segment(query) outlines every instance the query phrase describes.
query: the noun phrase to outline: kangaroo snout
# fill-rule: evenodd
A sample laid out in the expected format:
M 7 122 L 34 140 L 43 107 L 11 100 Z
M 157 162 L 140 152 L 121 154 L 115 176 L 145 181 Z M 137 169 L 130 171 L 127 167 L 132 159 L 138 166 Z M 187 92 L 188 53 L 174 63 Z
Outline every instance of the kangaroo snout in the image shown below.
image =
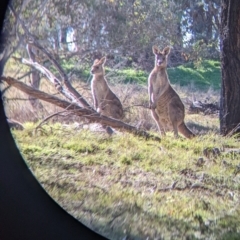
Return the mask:
M 91 75 L 92 74 L 96 73 L 95 72 L 93 68 L 90 70 Z
M 161 59 L 157 60 L 157 65 L 160 66 L 163 62 L 162 58 L 161 60 L 159 60 Z

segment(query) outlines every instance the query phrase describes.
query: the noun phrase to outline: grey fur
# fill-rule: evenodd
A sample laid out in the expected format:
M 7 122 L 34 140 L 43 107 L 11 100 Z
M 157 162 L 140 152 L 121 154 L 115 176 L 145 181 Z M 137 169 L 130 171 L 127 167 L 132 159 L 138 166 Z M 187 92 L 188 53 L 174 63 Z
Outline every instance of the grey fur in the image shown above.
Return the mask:
M 185 112 L 185 108 L 179 96 L 170 84 L 170 82 L 166 71 L 168 54 L 170 53 L 170 47 L 165 47 L 161 52 L 157 46 L 153 46 L 153 52 L 155 55 L 155 66 L 151 72 L 148 79 L 149 105 L 153 118 L 157 124 L 160 132 L 165 135 L 165 131 L 173 130 L 175 137 L 178 137 L 178 131 L 188 138 L 191 138 L 195 136 L 187 127 L 184 122 Z
M 93 76 L 91 83 L 92 96 L 93 96 L 94 103 L 94 107 L 97 111 L 103 115 L 117 119 L 121 119 L 123 116 L 123 108 L 121 103 L 119 99 L 113 92 L 110 88 L 105 78 L 104 64 L 106 60 L 106 58 L 104 57 L 100 59 L 101 60 L 96 59 L 93 64 L 91 68 L 91 73 Z

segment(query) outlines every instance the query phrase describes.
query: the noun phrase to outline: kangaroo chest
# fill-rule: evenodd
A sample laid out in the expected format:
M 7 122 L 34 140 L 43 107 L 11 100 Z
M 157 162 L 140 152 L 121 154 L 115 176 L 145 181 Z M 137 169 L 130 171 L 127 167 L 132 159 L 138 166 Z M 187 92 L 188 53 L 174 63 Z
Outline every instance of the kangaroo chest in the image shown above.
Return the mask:
M 98 100 L 104 100 L 106 97 L 108 91 L 108 87 L 105 81 L 93 80 L 92 85 L 92 89 L 94 90 L 95 96 Z
M 169 86 L 169 84 L 168 79 L 166 74 L 159 72 L 153 72 L 150 77 L 150 83 L 152 86 L 152 101 L 154 102 L 166 91 Z

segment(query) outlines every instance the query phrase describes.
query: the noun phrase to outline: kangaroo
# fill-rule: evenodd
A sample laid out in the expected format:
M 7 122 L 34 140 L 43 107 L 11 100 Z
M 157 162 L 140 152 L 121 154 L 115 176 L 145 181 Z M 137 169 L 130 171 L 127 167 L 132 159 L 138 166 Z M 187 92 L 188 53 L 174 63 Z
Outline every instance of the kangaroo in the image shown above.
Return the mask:
M 113 92 L 110 88 L 104 76 L 105 75 L 104 66 L 106 60 L 106 56 L 100 59 L 100 60 L 96 59 L 93 64 L 91 68 L 91 73 L 93 76 L 91 83 L 92 96 L 93 96 L 94 103 L 94 107 L 100 114 L 117 119 L 119 119 L 123 118 L 123 108 L 121 103 L 119 99 Z
M 161 134 L 166 135 L 165 131 L 173 130 L 175 138 L 179 137 L 178 136 L 178 131 L 183 134 L 187 138 L 191 138 L 195 136 L 187 127 L 184 122 L 185 112 L 185 108 L 179 96 L 170 84 L 170 82 L 166 71 L 167 63 L 167 59 L 170 52 L 170 47 L 165 47 L 161 52 L 157 46 L 153 46 L 152 49 L 155 56 L 155 65 L 149 76 L 148 81 L 149 104 L 149 108 L 151 109 L 152 116 L 156 123 Z

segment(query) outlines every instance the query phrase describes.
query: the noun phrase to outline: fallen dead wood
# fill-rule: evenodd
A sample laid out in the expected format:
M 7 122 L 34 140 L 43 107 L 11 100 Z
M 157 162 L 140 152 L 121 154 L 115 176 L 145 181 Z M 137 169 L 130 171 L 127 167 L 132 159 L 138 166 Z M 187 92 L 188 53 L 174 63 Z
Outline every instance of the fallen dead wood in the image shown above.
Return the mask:
M 204 115 L 217 114 L 218 114 L 220 109 L 217 103 L 203 103 L 200 101 L 192 101 L 190 105 L 188 110 L 189 112 L 189 114 L 203 113 Z
M 32 67 L 36 69 L 44 75 L 45 75 L 50 82 L 54 85 L 56 89 L 68 99 L 80 106 L 86 107 L 91 109 L 91 107 L 83 97 L 78 93 L 77 97 L 75 92 L 74 94 L 71 90 L 73 89 L 73 87 L 69 88 L 69 84 L 70 85 L 69 83 L 67 88 L 65 83 L 69 81 L 65 80 L 63 84 L 56 76 L 43 66 L 36 62 L 22 58 L 13 57 L 15 60 L 20 62 L 28 66 Z M 77 90 L 73 91 L 76 92 L 76 91 Z
M 31 38 L 30 40 L 29 38 L 28 44 L 29 46 L 33 46 L 37 49 L 44 53 L 47 58 L 51 61 L 54 66 L 58 71 L 62 79 L 62 81 L 57 84 L 65 88 L 65 90 L 72 94 L 75 101 L 79 102 L 82 106 L 87 108 L 91 108 L 91 106 L 89 104 L 82 96 L 70 83 L 66 73 L 64 71 L 60 64 L 58 63 L 50 53 L 33 38 Z M 41 71 L 41 68 L 39 68 L 37 69 Z M 55 77 L 55 81 L 57 80 Z M 39 66 L 41 66 L 40 63 Z
M 92 108 L 91 107 L 86 100 L 82 97 L 80 93 L 79 93 L 72 87 L 66 74 L 61 66 L 47 50 L 42 46 L 41 46 L 37 40 L 36 36 L 30 33 L 30 32 L 23 22 L 19 17 L 12 6 L 8 5 L 10 10 L 21 25 L 28 38 L 27 43 L 28 41 L 27 48 L 31 48 L 33 47 L 38 50 L 45 54 L 45 55 L 52 63 L 58 71 L 62 79 L 60 80 L 54 76 L 51 72 L 44 67 L 34 61 L 28 61 L 29 65 L 35 68 L 39 71 L 41 72 L 48 77 L 50 76 L 49 80 L 53 82 L 56 88 L 68 98 L 75 102 L 81 106 L 88 108 Z M 19 59 L 15 57 L 16 60 L 20 60 Z M 32 62 L 32 65 L 29 63 Z
M 33 88 L 11 77 L 7 77 L 3 76 L 2 75 L 1 80 L 12 86 L 26 93 L 27 94 L 39 99 L 53 104 L 66 110 L 70 111 L 74 114 L 78 116 L 83 117 L 89 120 L 89 122 L 96 122 L 105 125 L 110 126 L 121 131 L 126 131 L 134 134 L 135 135 L 158 141 L 160 141 L 160 137 L 154 136 L 145 131 L 139 129 L 135 127 L 118 120 L 108 117 L 101 115 L 93 109 L 85 108 L 78 106 L 75 102 L 71 103 L 65 100 L 60 99 L 56 97 Z

